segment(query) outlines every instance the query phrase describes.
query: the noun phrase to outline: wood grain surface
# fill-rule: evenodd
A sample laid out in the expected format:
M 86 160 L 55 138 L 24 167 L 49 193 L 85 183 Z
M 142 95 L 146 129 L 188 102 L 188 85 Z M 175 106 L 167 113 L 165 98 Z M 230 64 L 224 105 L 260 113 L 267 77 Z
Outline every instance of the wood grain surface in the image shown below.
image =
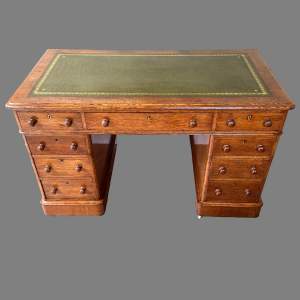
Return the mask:
M 13 110 L 20 132 L 23 136 L 42 196 L 41 204 L 45 215 L 90 216 L 103 214 L 105 210 L 116 149 L 116 134 L 185 134 L 190 136 L 196 192 L 196 210 L 198 215 L 205 216 L 234 217 L 258 217 L 262 206 L 261 194 L 275 150 L 287 116 L 287 111 L 296 106 L 277 82 L 272 72 L 256 49 L 219 50 L 203 51 L 121 51 L 49 49 L 44 54 L 5 105 Z M 55 58 L 64 54 L 84 55 L 117 56 L 147 56 L 143 61 L 155 60 L 155 57 L 171 57 L 177 69 L 182 67 L 182 58 L 204 55 L 215 57 L 229 55 L 246 57 L 247 67 L 258 86 L 246 84 L 253 96 L 243 94 L 187 95 L 188 87 L 197 82 L 199 78 L 185 78 L 183 74 L 192 74 L 194 70 L 182 70 L 182 74 L 173 74 L 177 78 L 164 77 L 169 72 L 160 75 L 160 86 L 154 87 L 155 76 L 151 73 L 159 68 L 157 61 L 150 67 L 145 66 L 145 72 L 152 70 L 145 78 L 137 78 L 135 82 L 130 82 L 133 75 L 126 78 L 122 78 L 122 82 L 134 86 L 139 82 L 145 84 L 144 89 L 151 87 L 147 95 L 122 94 L 118 95 L 59 95 L 47 95 L 47 91 L 56 91 L 57 86 L 63 86 L 54 72 L 51 79 L 54 86 L 43 82 Z M 79 73 L 73 72 L 64 83 L 67 88 L 88 90 L 88 83 L 94 78 L 77 79 L 87 71 L 79 69 Z M 158 95 L 154 89 L 163 91 L 175 82 L 183 87 L 173 95 Z M 111 135 L 108 143 L 98 143 L 92 135 Z M 106 84 L 119 88 L 120 80 Z M 237 82 L 243 81 L 242 77 L 230 84 L 235 90 Z M 217 82 L 205 82 L 211 89 Z M 76 82 L 83 86 L 70 86 Z M 68 70 L 60 69 L 62 75 Z M 94 74 L 101 74 L 100 70 L 96 70 Z M 105 81 L 102 77 L 101 81 L 102 87 Z M 222 73 L 218 75 L 219 84 Z

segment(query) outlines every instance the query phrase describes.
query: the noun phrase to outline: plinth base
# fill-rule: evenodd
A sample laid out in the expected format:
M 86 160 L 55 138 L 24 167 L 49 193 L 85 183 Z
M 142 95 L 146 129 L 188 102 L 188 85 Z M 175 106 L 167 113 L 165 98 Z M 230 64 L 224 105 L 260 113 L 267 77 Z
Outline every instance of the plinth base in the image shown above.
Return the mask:
M 224 217 L 250 217 L 254 218 L 259 216 L 261 208 L 263 204 L 261 200 L 256 203 L 221 203 L 199 202 L 196 203 L 197 215 L 200 216 Z

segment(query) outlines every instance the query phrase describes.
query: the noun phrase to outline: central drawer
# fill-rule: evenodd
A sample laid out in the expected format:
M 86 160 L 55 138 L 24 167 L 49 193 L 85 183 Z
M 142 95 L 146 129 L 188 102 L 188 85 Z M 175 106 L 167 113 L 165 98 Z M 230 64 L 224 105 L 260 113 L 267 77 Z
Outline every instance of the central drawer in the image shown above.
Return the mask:
M 86 128 L 90 130 L 96 130 L 100 132 L 128 133 L 149 132 L 196 132 L 200 130 L 204 130 L 210 131 L 212 127 L 212 113 L 85 113 Z

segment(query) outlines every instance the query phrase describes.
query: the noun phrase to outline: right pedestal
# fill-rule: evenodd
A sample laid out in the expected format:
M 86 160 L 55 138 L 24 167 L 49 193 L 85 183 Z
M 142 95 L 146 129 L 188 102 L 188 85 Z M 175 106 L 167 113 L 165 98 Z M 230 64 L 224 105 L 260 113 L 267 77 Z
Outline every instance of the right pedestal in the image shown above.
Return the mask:
M 190 136 L 197 199 L 196 203 L 197 215 L 202 216 L 233 217 L 258 217 L 262 206 L 261 194 L 272 159 L 278 138 L 276 134 L 235 134 L 233 135 L 219 134 L 213 135 L 196 135 Z

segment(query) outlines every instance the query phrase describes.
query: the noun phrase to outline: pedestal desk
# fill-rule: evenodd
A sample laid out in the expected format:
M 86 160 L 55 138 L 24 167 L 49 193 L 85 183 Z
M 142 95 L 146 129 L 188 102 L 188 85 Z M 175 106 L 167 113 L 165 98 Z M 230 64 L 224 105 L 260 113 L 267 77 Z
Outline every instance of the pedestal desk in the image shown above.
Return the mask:
M 116 148 L 116 135 L 121 134 L 186 134 L 190 139 L 196 190 L 196 208 L 198 216 L 258 217 L 262 206 L 261 193 L 288 111 L 295 107 L 276 80 L 256 49 L 200 51 L 109 51 L 48 49 L 28 76 L 6 104 L 14 113 L 32 163 L 42 196 L 41 203 L 45 215 L 102 215 L 105 211 Z

